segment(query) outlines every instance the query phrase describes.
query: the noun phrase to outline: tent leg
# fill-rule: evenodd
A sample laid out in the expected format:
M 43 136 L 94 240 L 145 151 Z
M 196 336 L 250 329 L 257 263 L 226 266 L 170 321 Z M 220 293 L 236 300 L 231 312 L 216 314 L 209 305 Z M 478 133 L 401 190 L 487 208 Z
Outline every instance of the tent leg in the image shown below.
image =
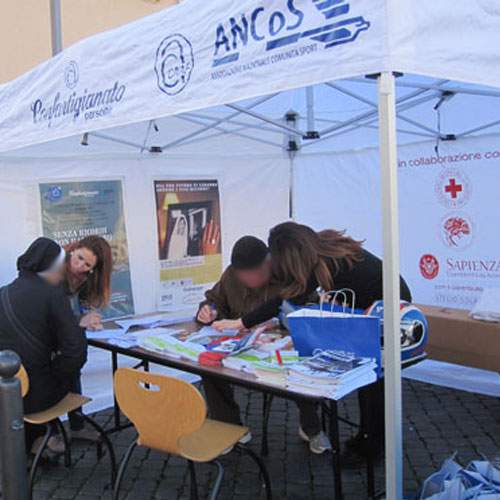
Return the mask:
M 395 94 L 395 78 L 392 73 L 384 72 L 378 78 L 380 160 L 381 166 L 383 245 L 383 292 L 384 306 L 385 414 L 386 478 L 386 499 L 391 500 L 400 500 L 402 496 L 402 405 L 400 351 L 400 326 L 399 237 L 397 155 L 396 117 Z

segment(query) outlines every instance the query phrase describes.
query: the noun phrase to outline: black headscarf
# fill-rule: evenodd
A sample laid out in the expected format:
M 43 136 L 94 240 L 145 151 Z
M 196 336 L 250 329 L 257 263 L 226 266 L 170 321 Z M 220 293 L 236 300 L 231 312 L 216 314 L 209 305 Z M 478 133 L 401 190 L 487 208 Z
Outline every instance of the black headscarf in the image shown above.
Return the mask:
M 40 237 L 35 240 L 29 247 L 24 254 L 19 257 L 17 261 L 17 268 L 19 272 L 28 271 L 35 273 L 40 273 L 50 269 L 59 261 L 64 260 L 64 252 L 60 245 L 48 238 Z

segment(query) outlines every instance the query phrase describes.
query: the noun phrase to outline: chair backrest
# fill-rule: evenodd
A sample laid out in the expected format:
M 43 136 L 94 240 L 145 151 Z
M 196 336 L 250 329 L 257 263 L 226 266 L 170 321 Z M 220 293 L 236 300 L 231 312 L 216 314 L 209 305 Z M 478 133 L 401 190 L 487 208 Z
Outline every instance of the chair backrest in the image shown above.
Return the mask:
M 115 396 L 122 411 L 134 425 L 139 435 L 139 443 L 144 446 L 174 454 L 179 454 L 179 438 L 190 434 L 201 428 L 206 418 L 206 404 L 201 394 L 194 386 L 184 381 L 171 377 L 122 367 L 115 372 L 114 381 Z
M 19 370 L 16 375 L 16 377 L 20 380 L 21 384 L 21 393 L 23 398 L 25 397 L 29 390 L 29 378 L 27 373 L 23 365 L 22 364 Z

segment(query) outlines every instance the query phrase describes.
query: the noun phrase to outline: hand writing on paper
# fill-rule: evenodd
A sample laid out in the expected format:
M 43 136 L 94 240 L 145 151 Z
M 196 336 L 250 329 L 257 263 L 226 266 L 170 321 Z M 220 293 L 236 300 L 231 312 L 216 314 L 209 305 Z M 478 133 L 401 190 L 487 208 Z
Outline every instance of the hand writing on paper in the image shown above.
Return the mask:
M 102 318 L 100 314 L 96 312 L 91 312 L 82 316 L 79 323 L 80 327 L 84 328 L 90 331 L 96 331 L 104 329 L 102 323 Z
M 220 227 L 211 220 L 204 228 L 202 243 L 202 255 L 213 255 L 219 253 L 220 233 Z
M 241 319 L 236 319 L 238 320 L 222 320 L 214 322 L 212 326 L 216 329 L 220 331 L 225 330 L 244 330 L 245 328 Z
M 213 308 L 209 305 L 204 305 L 199 311 L 197 316 L 197 320 L 201 323 L 205 324 L 209 324 L 213 322 L 217 317 L 217 310 Z

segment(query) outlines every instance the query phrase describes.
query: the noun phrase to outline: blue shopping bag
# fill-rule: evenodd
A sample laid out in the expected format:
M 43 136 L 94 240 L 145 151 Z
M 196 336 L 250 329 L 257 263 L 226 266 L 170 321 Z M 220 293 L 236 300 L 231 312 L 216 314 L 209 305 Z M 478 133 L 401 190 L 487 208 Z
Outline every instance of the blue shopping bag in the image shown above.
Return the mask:
M 339 350 L 353 353 L 357 356 L 374 358 L 377 363 L 377 372 L 380 376 L 381 364 L 380 325 L 380 318 L 345 311 L 345 304 L 341 311 L 335 310 L 325 310 L 322 303 L 318 309 L 310 308 L 299 309 L 287 315 L 288 327 L 296 349 L 300 356 L 311 356 L 315 349 Z

